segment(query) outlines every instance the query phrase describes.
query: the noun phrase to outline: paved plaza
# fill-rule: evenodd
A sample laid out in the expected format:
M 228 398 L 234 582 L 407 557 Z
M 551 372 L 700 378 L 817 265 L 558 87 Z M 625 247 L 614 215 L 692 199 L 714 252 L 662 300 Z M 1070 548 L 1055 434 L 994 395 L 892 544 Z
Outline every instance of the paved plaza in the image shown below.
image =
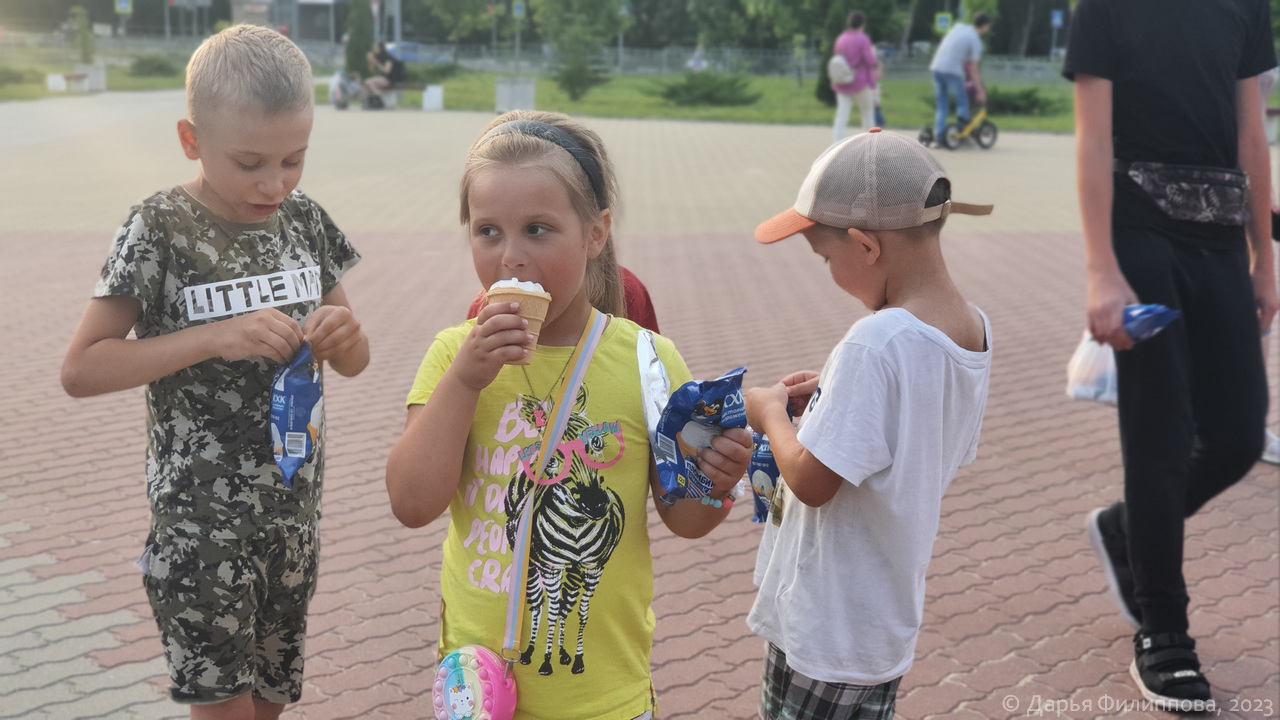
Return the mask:
M 181 155 L 173 126 L 185 111 L 181 92 L 123 93 L 0 104 L 0 358 L 0 718 L 185 718 L 167 698 L 165 665 L 135 562 L 147 533 L 142 390 L 82 400 L 68 399 L 58 382 L 62 356 L 104 260 L 113 232 L 131 205 L 157 189 L 193 178 L 196 166 Z M 1043 708 L 1049 718 L 1169 717 L 1115 706 L 1141 700 L 1128 675 L 1132 633 L 1116 612 L 1082 527 L 1086 512 L 1121 495 L 1120 461 L 1114 409 L 1064 396 L 1065 365 L 1083 329 L 1083 271 L 1071 135 L 1004 133 L 993 150 L 941 151 L 959 200 L 996 203 L 990 218 L 954 217 L 943 233 L 947 262 L 963 292 L 990 315 L 995 340 L 991 390 L 977 461 L 960 472 L 944 500 L 915 665 L 901 684 L 897 711 L 902 718 L 1012 718 Z M 492 114 L 338 111 L 320 107 L 301 187 L 327 208 L 365 258 L 342 282 L 372 343 L 373 361 L 358 378 L 327 377 L 329 437 L 319 588 L 312 607 L 303 699 L 286 718 L 427 718 L 438 628 L 440 547 L 447 521 L 408 531 L 390 513 L 383 483 L 384 461 L 404 422 L 403 399 L 434 333 L 461 320 L 478 285 L 458 223 L 457 188 L 466 149 Z M 586 119 L 603 137 L 619 172 L 623 204 L 617 235 L 621 260 L 648 283 L 661 324 L 698 378 L 746 364 L 748 384 L 771 383 L 792 370 L 816 369 L 863 307 L 836 287 L 803 240 L 762 247 L 750 238 L 756 222 L 791 204 L 810 162 L 830 141 L 829 127 Z M 1280 470 L 1262 464 L 1188 523 L 1185 568 L 1191 595 L 1191 631 L 1225 717 L 1261 718 L 1280 714 Z M 745 504 L 708 537 L 694 542 L 673 537 L 651 512 L 658 624 L 652 659 L 662 718 L 754 718 L 764 646 L 744 624 L 754 593 L 750 575 L 761 530 Z M 1276 388 L 1280 333 L 1274 333 L 1269 374 Z

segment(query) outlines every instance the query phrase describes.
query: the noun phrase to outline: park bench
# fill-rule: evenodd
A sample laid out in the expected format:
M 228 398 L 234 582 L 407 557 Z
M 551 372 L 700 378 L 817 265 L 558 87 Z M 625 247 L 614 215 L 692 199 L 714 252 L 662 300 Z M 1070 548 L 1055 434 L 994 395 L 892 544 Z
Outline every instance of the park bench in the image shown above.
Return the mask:
M 46 87 L 49 92 L 88 92 L 88 75 L 84 73 L 49 73 L 46 77 Z
M 385 109 L 392 109 L 400 106 L 403 98 L 403 92 L 407 90 L 415 90 L 423 93 L 423 109 L 430 110 L 442 109 L 442 99 L 443 91 L 441 86 L 434 86 L 422 83 L 401 82 L 391 85 L 380 94 Z M 439 88 L 434 94 L 429 88 Z
M 385 109 L 392 109 L 399 106 L 403 98 L 403 91 L 408 90 L 417 90 L 421 91 L 425 90 L 425 84 L 403 82 L 396 83 L 383 90 L 381 94 Z
M 77 64 L 72 72 L 64 73 L 50 73 L 46 75 L 46 87 L 49 92 L 74 92 L 78 93 L 103 91 L 107 90 L 106 75 L 106 68 L 100 65 L 86 64 Z

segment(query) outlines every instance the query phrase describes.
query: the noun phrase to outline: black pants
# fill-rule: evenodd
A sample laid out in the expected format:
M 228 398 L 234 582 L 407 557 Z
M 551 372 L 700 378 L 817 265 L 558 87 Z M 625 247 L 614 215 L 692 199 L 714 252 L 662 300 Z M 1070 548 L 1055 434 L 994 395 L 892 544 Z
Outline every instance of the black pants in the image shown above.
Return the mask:
M 1113 244 L 1121 270 L 1142 303 L 1161 303 L 1184 313 L 1160 334 L 1116 355 L 1120 436 L 1124 470 L 1124 501 L 1129 555 L 1144 632 L 1186 631 L 1188 595 L 1182 573 L 1184 521 L 1209 500 L 1245 476 L 1263 452 L 1267 391 L 1256 309 L 1249 269 L 1249 252 L 1244 241 L 1222 249 L 1187 244 L 1147 229 L 1115 228 Z

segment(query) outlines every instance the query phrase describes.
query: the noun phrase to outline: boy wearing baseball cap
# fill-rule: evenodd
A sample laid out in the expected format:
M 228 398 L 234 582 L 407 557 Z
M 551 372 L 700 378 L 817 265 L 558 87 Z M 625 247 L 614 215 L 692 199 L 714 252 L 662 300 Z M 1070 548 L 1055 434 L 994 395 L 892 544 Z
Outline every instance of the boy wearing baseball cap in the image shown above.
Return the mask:
M 821 373 L 795 372 L 772 387 L 751 388 L 746 394 L 747 419 L 754 430 L 767 434 L 780 474 L 759 550 L 754 579 L 760 590 L 747 622 L 768 643 L 759 711 L 762 719 L 891 718 L 899 681 L 911 665 L 923 610 L 925 575 L 939 520 L 941 496 L 958 468 L 974 460 L 987 395 L 990 363 L 990 332 L 985 314 L 966 302 L 947 273 L 938 236 L 949 213 L 988 214 L 992 208 L 952 202 L 946 173 L 930 153 L 915 141 L 877 128 L 828 148 L 812 166 L 793 208 L 759 225 L 754 236 L 766 244 L 800 233 L 826 262 L 837 285 L 863 302 L 873 314 L 855 322 L 830 354 Z M 787 413 L 805 408 L 797 431 Z

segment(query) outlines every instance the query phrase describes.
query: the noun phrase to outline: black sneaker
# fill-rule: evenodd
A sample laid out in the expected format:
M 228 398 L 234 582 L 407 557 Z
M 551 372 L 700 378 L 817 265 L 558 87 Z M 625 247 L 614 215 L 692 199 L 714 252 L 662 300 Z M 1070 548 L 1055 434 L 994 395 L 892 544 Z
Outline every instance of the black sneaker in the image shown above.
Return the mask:
M 1194 650 L 1195 642 L 1185 633 L 1134 634 L 1135 656 L 1130 672 L 1145 699 L 1162 710 L 1173 712 L 1214 712 L 1215 706 L 1209 683 L 1200 670 L 1200 663 Z
M 1097 508 L 1086 517 L 1086 527 L 1090 541 L 1105 571 L 1112 596 L 1122 617 L 1135 630 L 1140 629 L 1141 610 L 1135 599 L 1133 578 L 1127 555 L 1125 538 L 1119 528 L 1111 528 L 1102 522 L 1102 514 L 1108 508 Z

